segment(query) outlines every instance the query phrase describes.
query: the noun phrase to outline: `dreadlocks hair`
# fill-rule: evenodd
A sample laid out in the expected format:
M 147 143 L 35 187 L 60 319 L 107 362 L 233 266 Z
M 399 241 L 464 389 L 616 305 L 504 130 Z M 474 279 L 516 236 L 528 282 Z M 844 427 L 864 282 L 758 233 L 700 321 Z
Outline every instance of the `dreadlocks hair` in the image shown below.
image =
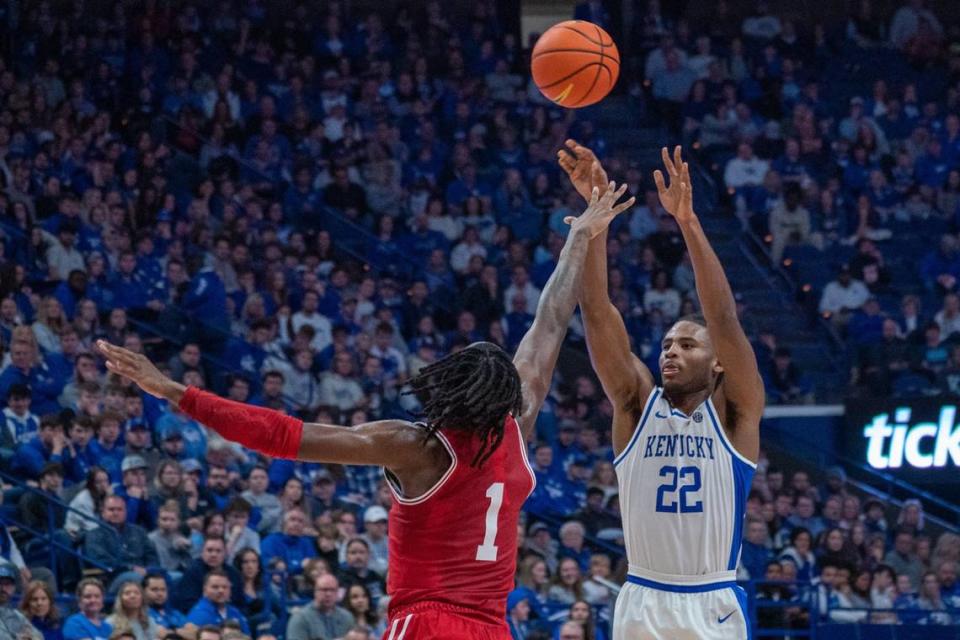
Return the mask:
M 510 358 L 500 347 L 488 342 L 480 342 L 451 354 L 424 368 L 410 383 L 411 390 L 405 393 L 416 395 L 423 407 L 421 414 L 431 435 L 442 429 L 455 429 L 475 432 L 481 438 L 482 444 L 470 466 L 481 466 L 503 441 L 505 420 L 508 414 L 519 415 L 522 405 L 520 377 Z

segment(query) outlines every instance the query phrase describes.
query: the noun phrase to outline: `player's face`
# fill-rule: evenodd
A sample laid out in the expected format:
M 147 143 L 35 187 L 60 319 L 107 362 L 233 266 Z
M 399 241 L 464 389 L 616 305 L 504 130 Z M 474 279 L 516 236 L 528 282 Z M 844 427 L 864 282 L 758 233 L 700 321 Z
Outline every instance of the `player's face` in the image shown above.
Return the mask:
M 663 339 L 659 365 L 664 387 L 668 392 L 684 394 L 693 393 L 710 387 L 714 378 L 723 370 L 718 362 L 706 328 L 692 322 L 684 321 L 677 323 L 671 328 Z

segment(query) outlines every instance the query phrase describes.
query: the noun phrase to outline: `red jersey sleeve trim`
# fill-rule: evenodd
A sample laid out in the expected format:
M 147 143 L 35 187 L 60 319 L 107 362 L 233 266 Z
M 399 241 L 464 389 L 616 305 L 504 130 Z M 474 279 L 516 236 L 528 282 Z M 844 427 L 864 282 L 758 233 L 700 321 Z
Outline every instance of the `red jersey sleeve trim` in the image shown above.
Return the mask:
M 522 430 L 514 417 L 511 415 L 507 418 L 515 425 L 518 436 L 521 453 L 526 468 L 531 478 L 531 487 L 527 497 L 531 496 L 537 485 L 535 473 L 529 461 L 528 454 L 527 444 L 525 441 Z
M 443 434 L 439 430 L 435 434 L 447 450 L 451 457 L 451 463 L 448 469 L 435 485 L 419 497 L 411 498 L 404 497 L 401 493 L 401 489 L 397 484 L 394 476 L 384 468 L 384 475 L 391 492 L 395 500 L 399 503 L 405 505 L 415 505 L 420 504 L 426 501 L 432 496 L 437 493 L 448 480 L 458 466 L 458 458 L 452 446 Z

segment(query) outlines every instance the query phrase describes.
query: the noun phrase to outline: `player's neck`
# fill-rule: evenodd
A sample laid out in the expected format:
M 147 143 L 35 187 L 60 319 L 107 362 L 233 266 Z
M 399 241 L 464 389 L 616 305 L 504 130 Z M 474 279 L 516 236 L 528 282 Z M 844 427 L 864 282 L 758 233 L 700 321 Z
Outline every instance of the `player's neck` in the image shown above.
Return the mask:
M 670 404 L 673 407 L 685 414 L 690 415 L 699 406 L 705 402 L 711 396 L 711 391 L 707 388 L 692 392 L 673 391 L 665 389 L 663 394 Z

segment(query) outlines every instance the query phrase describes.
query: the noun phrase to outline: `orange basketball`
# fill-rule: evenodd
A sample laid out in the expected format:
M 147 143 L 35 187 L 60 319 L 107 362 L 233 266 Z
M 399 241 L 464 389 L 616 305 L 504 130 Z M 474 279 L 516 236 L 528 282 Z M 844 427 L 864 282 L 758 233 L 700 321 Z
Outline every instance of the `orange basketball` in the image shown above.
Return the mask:
M 586 21 L 572 20 L 559 23 L 550 28 L 537 40 L 532 53 L 531 69 L 534 81 L 544 96 L 563 107 L 578 108 L 593 104 L 604 98 L 614 86 L 619 75 L 620 61 L 618 49 L 609 34 L 597 25 Z

